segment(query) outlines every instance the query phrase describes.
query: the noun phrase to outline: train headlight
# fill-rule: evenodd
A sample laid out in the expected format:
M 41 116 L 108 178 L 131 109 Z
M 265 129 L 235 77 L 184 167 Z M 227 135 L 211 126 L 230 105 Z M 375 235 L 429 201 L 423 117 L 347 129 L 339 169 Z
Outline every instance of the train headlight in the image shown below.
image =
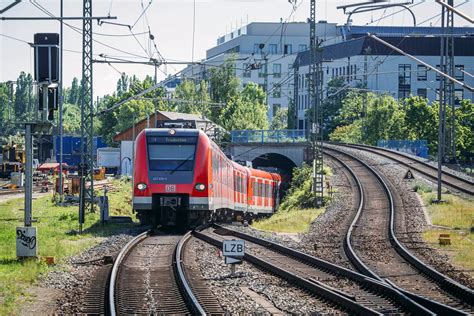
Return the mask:
M 171 135 L 175 135 L 176 131 L 173 129 L 171 129 L 167 132 Z
M 137 185 L 137 189 L 141 191 L 145 190 L 147 187 L 148 186 L 144 183 L 138 183 Z
M 201 183 L 197 183 L 195 186 L 195 189 L 199 191 L 204 191 L 206 189 L 206 185 Z

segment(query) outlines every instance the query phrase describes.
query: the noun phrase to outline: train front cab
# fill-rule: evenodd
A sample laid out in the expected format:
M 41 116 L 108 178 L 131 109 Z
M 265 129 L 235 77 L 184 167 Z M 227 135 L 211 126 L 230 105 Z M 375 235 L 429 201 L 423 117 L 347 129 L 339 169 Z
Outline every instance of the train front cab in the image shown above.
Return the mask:
M 210 208 L 209 193 L 209 182 L 210 172 L 208 167 L 209 145 L 209 139 L 201 131 L 188 129 L 146 129 L 137 136 L 136 147 L 134 178 L 135 184 L 133 202 L 133 208 L 138 214 L 140 221 L 144 223 L 160 224 L 167 226 L 183 226 L 191 224 L 200 223 L 204 221 Z

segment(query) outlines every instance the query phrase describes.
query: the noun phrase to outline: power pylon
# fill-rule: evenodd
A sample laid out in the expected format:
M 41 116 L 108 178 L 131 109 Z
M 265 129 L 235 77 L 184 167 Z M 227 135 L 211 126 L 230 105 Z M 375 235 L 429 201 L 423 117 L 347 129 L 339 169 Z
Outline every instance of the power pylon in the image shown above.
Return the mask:
M 94 113 L 93 98 L 93 64 L 92 19 L 83 19 L 83 46 L 82 85 L 81 120 L 81 181 L 80 204 L 79 215 L 80 213 L 80 224 L 81 230 L 84 219 L 84 215 L 86 211 L 94 211 L 94 205 L 93 174 L 94 167 L 93 162 L 93 117 Z M 92 17 L 92 0 L 83 0 L 83 17 L 88 18 Z M 88 188 L 86 184 L 89 184 Z
M 319 43 L 316 34 L 316 0 L 311 0 L 310 7 L 310 59 L 309 76 L 310 80 L 309 89 L 309 96 L 311 101 L 312 119 L 310 119 L 311 124 L 309 124 L 313 151 L 313 192 L 315 196 L 315 207 L 321 207 L 323 204 L 323 155 L 322 151 L 323 145 L 323 135 L 322 130 L 323 126 L 322 101 L 322 57 L 318 59 L 317 55 Z

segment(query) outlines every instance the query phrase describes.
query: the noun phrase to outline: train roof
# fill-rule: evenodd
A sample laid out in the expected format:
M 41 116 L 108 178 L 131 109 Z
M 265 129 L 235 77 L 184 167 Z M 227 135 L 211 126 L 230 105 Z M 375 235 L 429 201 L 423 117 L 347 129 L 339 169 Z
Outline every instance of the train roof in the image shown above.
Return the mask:
M 144 130 L 147 136 L 175 136 L 173 137 L 180 136 L 197 136 L 199 135 L 201 131 L 197 129 L 193 129 L 173 128 L 148 128 Z M 176 133 L 172 134 L 169 132 L 173 130 Z

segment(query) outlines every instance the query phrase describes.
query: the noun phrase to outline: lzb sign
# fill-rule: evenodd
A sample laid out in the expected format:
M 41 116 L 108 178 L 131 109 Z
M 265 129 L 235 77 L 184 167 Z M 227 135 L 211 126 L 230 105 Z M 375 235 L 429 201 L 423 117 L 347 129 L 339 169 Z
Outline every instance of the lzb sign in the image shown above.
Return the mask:
M 228 264 L 232 264 L 241 263 L 241 259 L 244 257 L 245 253 L 245 242 L 242 240 L 225 240 L 223 243 L 223 254 L 225 258 L 225 263 Z

